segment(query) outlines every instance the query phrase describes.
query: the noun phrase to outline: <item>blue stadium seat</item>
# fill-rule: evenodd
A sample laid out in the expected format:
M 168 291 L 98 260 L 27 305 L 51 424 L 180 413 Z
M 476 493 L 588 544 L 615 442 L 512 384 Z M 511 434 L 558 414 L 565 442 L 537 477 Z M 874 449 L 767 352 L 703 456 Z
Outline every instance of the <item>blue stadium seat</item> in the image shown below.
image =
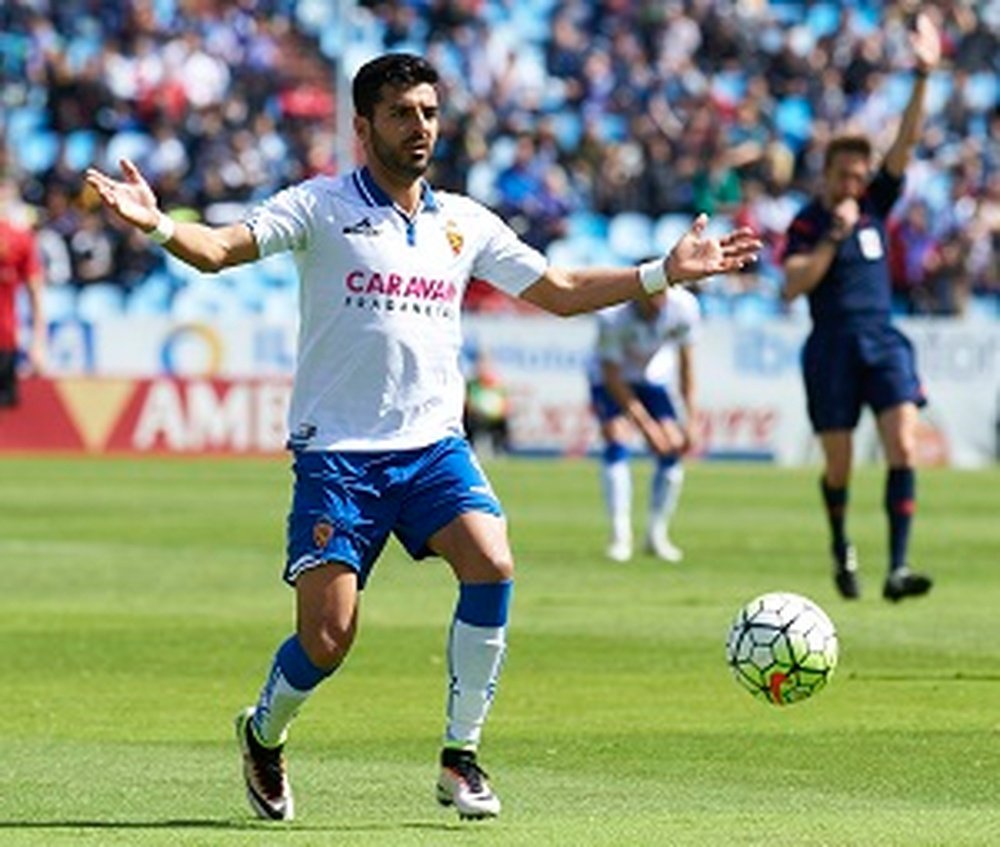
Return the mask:
M 76 289 L 68 285 L 45 285 L 42 290 L 42 304 L 46 322 L 60 322 L 76 318 Z
M 485 204 L 490 205 L 495 202 L 497 194 L 496 189 L 496 183 L 498 172 L 488 159 L 483 159 L 473 163 L 468 170 L 466 178 L 466 191 L 473 198 Z
M 699 291 L 697 296 L 704 318 L 709 319 L 722 317 L 727 318 L 731 316 L 731 298 L 724 294 L 716 291 L 709 290 Z
M 576 149 L 582 136 L 583 130 L 583 121 L 579 112 L 563 109 L 552 114 L 552 119 L 557 141 L 561 149 L 565 151 L 572 151 Z
M 639 212 L 620 212 L 610 219 L 608 227 L 608 243 L 612 251 L 627 262 L 636 262 L 660 251 L 653 246 L 653 225 L 651 220 L 646 214 Z
M 223 317 L 237 319 L 245 315 L 241 302 L 235 291 L 214 278 L 205 276 L 177 291 L 174 297 L 171 311 L 174 318 L 181 321 L 193 321 L 210 320 Z
M 267 293 L 263 301 L 260 314 L 263 319 L 281 323 L 298 320 L 298 296 L 296 288 L 288 291 L 273 290 Z
M 810 6 L 806 18 L 807 25 L 816 38 L 821 38 L 835 34 L 839 23 L 839 10 L 836 4 L 825 2 L 821 2 Z
M 657 252 L 666 252 L 677 242 L 690 227 L 694 217 L 685 213 L 667 213 L 658 218 L 653 227 L 652 240 Z
M 550 243 L 545 252 L 548 260 L 554 266 L 566 268 L 576 268 L 588 266 L 611 266 L 621 264 L 621 260 L 608 246 L 606 240 L 583 236 L 558 239 Z
M 120 317 L 125 311 L 125 293 L 121 286 L 114 282 L 90 283 L 81 288 L 77 296 L 76 311 L 78 317 L 83 321 L 93 322 Z
M 117 172 L 119 160 L 127 158 L 141 165 L 142 160 L 152 150 L 153 142 L 150 136 L 143 132 L 132 130 L 122 130 L 114 135 L 108 142 L 104 157 L 106 166 L 113 171 Z
M 608 237 L 609 223 L 607 217 L 599 213 L 588 210 L 578 210 L 569 214 L 567 221 L 567 235 L 572 238 L 581 236 L 602 239 Z
M 46 129 L 38 129 L 29 132 L 26 138 L 16 148 L 15 155 L 22 166 L 31 173 L 41 173 L 51 168 L 57 159 L 60 147 L 60 138 L 56 133 Z
M 775 298 L 756 292 L 748 292 L 730 298 L 732 306 L 731 313 L 734 319 L 741 323 L 748 324 L 758 323 L 778 315 L 779 311 L 779 303 Z
M 997 109 L 1000 104 L 1000 81 L 995 73 L 987 71 L 980 71 L 971 75 L 967 81 L 965 94 L 970 107 L 975 111 L 984 113 Z
M 77 129 L 68 134 L 65 139 L 65 157 L 67 165 L 75 171 L 82 171 L 91 165 L 95 163 L 98 137 L 95 131 L 86 129 Z
M 156 272 L 151 275 L 133 289 L 129 294 L 126 301 L 126 311 L 129 316 L 170 316 L 174 285 L 168 274 L 164 272 Z
M 11 108 L 6 112 L 5 129 L 8 144 L 20 155 L 20 151 L 32 136 L 38 132 L 44 130 L 47 124 L 47 117 L 44 108 L 31 105 L 24 105 Z
M 798 152 L 812 133 L 812 106 L 807 98 L 798 96 L 787 96 L 779 101 L 775 110 L 775 124 L 784 141 L 791 147 L 794 152 Z

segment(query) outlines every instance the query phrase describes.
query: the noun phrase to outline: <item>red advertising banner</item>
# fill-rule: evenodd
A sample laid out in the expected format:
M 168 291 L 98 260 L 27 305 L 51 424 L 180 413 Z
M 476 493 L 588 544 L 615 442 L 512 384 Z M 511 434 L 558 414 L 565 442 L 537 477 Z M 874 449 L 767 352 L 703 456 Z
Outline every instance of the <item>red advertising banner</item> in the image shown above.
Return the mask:
M 27 379 L 21 385 L 21 402 L 14 409 L 0 409 L 0 452 L 47 451 L 248 454 L 277 452 L 283 449 L 286 429 L 286 414 L 291 384 L 289 380 L 189 379 L 134 379 L 68 378 L 55 380 Z

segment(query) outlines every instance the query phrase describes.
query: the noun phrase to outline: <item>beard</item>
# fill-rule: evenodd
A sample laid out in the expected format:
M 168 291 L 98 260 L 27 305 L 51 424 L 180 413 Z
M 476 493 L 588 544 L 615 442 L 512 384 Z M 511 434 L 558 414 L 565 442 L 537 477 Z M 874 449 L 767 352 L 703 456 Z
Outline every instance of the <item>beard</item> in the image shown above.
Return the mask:
M 371 147 L 373 156 L 390 172 L 409 179 L 417 179 L 423 176 L 429 168 L 433 144 L 429 145 L 427 152 L 417 154 L 400 149 L 394 148 L 389 144 L 373 129 L 371 137 Z

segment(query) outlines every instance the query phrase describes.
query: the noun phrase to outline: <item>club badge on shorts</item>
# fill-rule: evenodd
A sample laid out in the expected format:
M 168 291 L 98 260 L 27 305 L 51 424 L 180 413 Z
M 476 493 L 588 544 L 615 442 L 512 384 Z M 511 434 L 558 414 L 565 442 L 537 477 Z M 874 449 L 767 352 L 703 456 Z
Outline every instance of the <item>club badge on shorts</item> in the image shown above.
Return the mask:
M 333 537 L 334 533 L 334 526 L 328 517 L 323 516 L 314 524 L 312 532 L 313 541 L 318 549 L 324 549 Z

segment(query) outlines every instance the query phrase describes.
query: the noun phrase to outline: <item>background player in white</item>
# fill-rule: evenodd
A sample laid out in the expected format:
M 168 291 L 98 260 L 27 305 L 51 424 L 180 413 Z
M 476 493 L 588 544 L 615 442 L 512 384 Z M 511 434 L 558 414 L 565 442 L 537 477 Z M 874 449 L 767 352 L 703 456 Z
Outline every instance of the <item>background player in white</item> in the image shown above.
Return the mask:
M 459 583 L 459 596 L 449 632 L 447 718 L 437 797 L 467 817 L 496 816 L 501 807 L 476 759 L 481 730 L 495 692 L 504 653 L 514 565 L 502 510 L 461 432 L 463 389 L 460 367 L 460 301 L 469 278 L 481 278 L 554 314 L 567 315 L 591 311 L 671 284 L 739 268 L 754 256 L 761 243 L 745 228 L 716 239 L 707 237 L 702 216 L 666 258 L 631 268 L 567 270 L 548 267 L 544 257 L 522 243 L 498 217 L 466 197 L 434 192 L 424 179 L 439 133 L 437 71 L 421 57 L 390 53 L 361 67 L 353 82 L 354 126 L 366 167 L 334 178 L 318 177 L 284 191 L 254 210 L 245 221 L 220 227 L 171 220 L 159 211 L 154 193 L 132 162 L 122 161 L 123 181 L 91 168 L 86 178 L 110 209 L 193 266 L 211 273 L 284 250 L 294 251 L 301 282 L 300 331 L 289 425 L 295 475 L 284 577 L 296 591 L 296 630 L 278 649 L 256 705 L 237 718 L 248 798 L 256 814 L 269 819 L 291 819 L 293 802 L 282 753 L 289 724 L 311 692 L 343 662 L 355 637 L 360 592 L 390 532 L 395 534 L 414 558 L 437 554 L 449 563 Z
M 605 309 L 598 313 L 598 333 L 594 355 L 589 371 L 592 406 L 600 424 L 604 445 L 601 464 L 601 482 L 611 533 L 606 555 L 614 561 L 629 561 L 633 552 L 632 513 L 632 482 L 629 459 L 629 438 L 632 425 L 638 430 L 654 456 L 655 464 L 650 488 L 645 550 L 669 562 L 681 562 L 684 553 L 670 540 L 669 525 L 680 496 L 684 473 L 681 456 L 692 448 L 695 393 L 693 351 L 694 335 L 700 320 L 700 309 L 695 296 L 683 288 L 673 288 Z

